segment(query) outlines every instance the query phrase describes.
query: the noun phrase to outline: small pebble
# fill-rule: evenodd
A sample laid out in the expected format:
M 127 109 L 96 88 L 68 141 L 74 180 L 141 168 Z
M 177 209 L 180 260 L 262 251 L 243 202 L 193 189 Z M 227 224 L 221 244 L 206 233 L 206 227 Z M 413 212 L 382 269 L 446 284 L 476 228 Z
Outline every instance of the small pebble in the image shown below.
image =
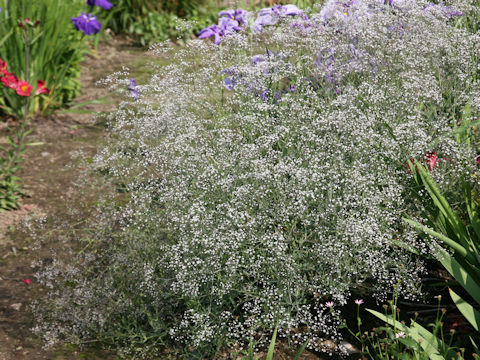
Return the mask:
M 350 354 L 360 353 L 360 350 L 356 348 L 356 347 L 349 343 L 345 341 L 342 341 L 340 344 L 347 352 L 350 356 Z

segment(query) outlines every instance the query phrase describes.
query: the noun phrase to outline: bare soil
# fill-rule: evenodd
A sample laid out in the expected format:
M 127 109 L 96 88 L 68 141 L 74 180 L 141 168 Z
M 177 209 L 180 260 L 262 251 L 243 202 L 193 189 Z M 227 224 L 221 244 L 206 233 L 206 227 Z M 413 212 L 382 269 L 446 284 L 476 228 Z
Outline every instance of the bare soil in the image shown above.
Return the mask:
M 40 221 L 48 215 L 61 213 L 73 191 L 71 185 L 77 178 L 82 169 L 78 167 L 72 159 L 80 153 L 84 156 L 93 156 L 99 143 L 106 131 L 105 127 L 99 123 L 94 114 L 109 112 L 115 108 L 116 99 L 109 103 L 93 104 L 82 107 L 93 112 L 88 114 L 68 113 L 33 119 L 33 132 L 29 138 L 29 142 L 39 142 L 43 144 L 28 148 L 19 175 L 23 181 L 25 190 L 27 194 L 18 210 L 0 213 L 0 360 L 79 359 L 104 359 L 115 358 L 111 354 L 91 349 L 83 351 L 71 346 L 66 346 L 45 350 L 42 341 L 30 331 L 34 323 L 28 306 L 31 301 L 42 296 L 42 287 L 36 284 L 31 264 L 34 259 L 48 257 L 49 253 L 33 247 L 30 238 L 13 236 L 22 221 Z M 98 50 L 86 57 L 82 71 L 83 94 L 75 102 L 80 103 L 108 96 L 108 90 L 97 86 L 96 82 L 105 76 L 120 69 L 125 65 L 136 67 L 145 63 L 144 50 L 130 46 L 127 40 L 113 38 L 100 44 Z M 5 135 L 7 126 L 16 126 L 4 120 L 0 124 L 0 131 Z

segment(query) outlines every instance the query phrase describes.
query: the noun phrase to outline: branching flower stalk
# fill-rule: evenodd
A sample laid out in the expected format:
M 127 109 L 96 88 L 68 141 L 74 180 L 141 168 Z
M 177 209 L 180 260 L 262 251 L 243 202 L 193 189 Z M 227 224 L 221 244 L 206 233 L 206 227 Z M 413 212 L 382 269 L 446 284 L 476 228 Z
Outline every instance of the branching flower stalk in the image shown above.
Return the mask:
M 3 191 L 7 193 L 13 191 L 21 193 L 21 191 L 17 184 L 16 185 L 17 179 L 13 176 L 18 169 L 18 166 L 21 161 L 26 148 L 26 136 L 31 132 L 30 128 L 30 120 L 29 116 L 30 112 L 30 103 L 31 99 L 29 85 L 30 78 L 29 74 L 30 68 L 30 61 L 31 39 L 29 32 L 30 19 L 27 19 L 20 24 L 25 46 L 25 81 L 27 89 L 25 99 L 25 103 L 23 117 L 21 121 L 20 127 L 16 133 L 14 139 L 8 137 L 9 143 L 11 150 L 3 149 L 6 160 L 1 162 L 0 177 L 0 185 Z M 11 208 L 15 208 L 17 205 L 15 201 L 9 205 L 10 204 L 0 204 L 0 209 Z M 13 195 L 15 200 L 18 196 Z

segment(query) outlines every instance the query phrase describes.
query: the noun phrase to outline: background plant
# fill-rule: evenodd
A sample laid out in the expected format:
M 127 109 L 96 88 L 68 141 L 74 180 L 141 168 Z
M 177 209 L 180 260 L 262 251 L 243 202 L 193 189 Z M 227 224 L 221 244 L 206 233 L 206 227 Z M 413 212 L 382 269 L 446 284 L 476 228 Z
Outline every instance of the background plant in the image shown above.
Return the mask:
M 455 279 L 458 285 L 466 291 L 472 300 L 466 301 L 453 290 L 449 289 L 451 298 L 457 307 L 476 331 L 480 332 L 480 312 L 477 308 L 480 304 L 480 218 L 478 214 L 477 200 L 475 195 L 477 191 L 476 187 L 472 190 L 471 179 L 467 177 L 462 179 L 462 188 L 465 202 L 461 208 L 463 212 L 455 212 L 441 192 L 428 172 L 423 166 L 417 166 L 418 170 L 415 175 L 415 179 L 419 186 L 418 190 L 421 195 L 423 190 L 427 190 L 431 201 L 424 209 L 425 224 L 409 219 L 404 219 L 422 234 L 431 236 L 439 241 L 440 246 L 436 245 L 435 254 L 439 261 L 444 267 Z M 478 346 L 472 337 L 470 340 L 478 353 Z M 438 345 L 434 342 L 430 341 L 434 348 Z M 462 218 L 461 213 L 468 219 Z
M 419 324 L 418 312 L 409 327 L 400 317 L 400 309 L 398 305 L 398 294 L 394 289 L 392 298 L 387 304 L 383 305 L 384 313 L 368 309 L 366 310 L 385 323 L 372 329 L 371 327 L 365 328 L 364 321 L 360 315 L 363 300 L 355 300 L 357 308 L 356 321 L 356 326 L 349 326 L 344 319 L 342 327 L 347 329 L 350 334 L 356 339 L 361 348 L 361 354 L 370 359 L 425 359 L 439 360 L 444 359 L 463 359 L 460 348 L 452 346 L 454 338 L 454 333 L 444 334 L 443 321 L 447 310 L 441 304 L 441 296 L 437 296 L 438 301 L 435 319 L 427 327 L 432 329 L 431 332 Z
M 20 184 L 20 179 L 15 175 L 19 168 L 26 146 L 23 140 L 28 133 L 25 129 L 21 129 L 12 137 L 7 135 L 7 144 L 0 146 L 1 155 L 0 158 L 0 212 L 3 211 L 16 209 L 23 194 Z
M 413 186 L 409 158 L 430 162 L 432 173 L 442 190 L 456 199 L 461 198 L 456 173 L 474 174 L 476 151 L 472 145 L 455 142 L 453 117 L 470 106 L 472 114 L 478 114 L 475 73 L 479 67 L 474 57 L 480 46 L 476 35 L 456 25 L 444 10 L 424 11 L 424 3 L 404 2 L 400 9 L 376 1 L 347 4 L 333 2 L 307 20 L 300 17 L 279 20 L 278 27 L 265 26 L 260 33 L 239 32 L 225 37 L 219 47 L 207 41 L 192 41 L 184 49 L 174 50 L 160 44 L 153 51 L 172 58 L 172 64 L 158 69 L 149 84 L 138 86 L 138 101 L 123 103 L 111 121 L 111 139 L 94 160 L 93 168 L 107 177 L 125 197 L 122 202 L 107 198 L 96 222 L 98 236 L 87 244 L 93 251 L 43 267 L 38 277 L 54 290 L 37 310 L 38 330 L 49 342 L 99 340 L 133 352 L 139 348 L 152 354 L 172 346 L 193 357 L 210 356 L 233 342 L 246 346 L 253 338 L 257 347 L 267 346 L 278 321 L 278 335 L 300 346 L 309 338 L 309 348 L 330 351 L 321 341 L 326 338 L 339 339 L 338 323 L 325 301 L 345 304 L 354 292 L 365 291 L 381 300 L 387 297 L 393 284 L 400 283 L 399 292 L 410 298 L 418 295 L 423 262 L 405 249 L 414 246 L 427 253 L 430 249 L 418 240 L 416 232 L 401 221 L 405 213 L 422 214 L 407 196 Z M 106 80 L 106 84 L 128 91 L 128 74 L 116 74 Z
M 138 42 L 142 46 L 177 38 L 184 35 L 185 30 L 178 28 L 180 19 L 189 19 L 190 23 L 188 30 L 188 35 L 194 34 L 203 27 L 214 20 L 219 8 L 216 3 L 210 0 L 194 1 L 189 0 L 169 1 L 135 0 L 119 0 L 111 2 L 115 5 L 108 14 L 103 14 L 105 26 L 110 28 L 114 32 L 118 34 L 131 34 Z
M 156 1 L 150 0 L 118 0 L 111 2 L 115 4 L 110 13 L 101 15 L 105 20 L 105 24 L 117 34 L 130 34 L 143 46 L 152 44 L 170 39 L 177 40 L 181 38 L 197 35 L 200 30 L 216 22 L 219 11 L 226 8 L 226 2 L 222 0 L 209 0 L 193 1 L 189 0 L 167 1 L 160 0 Z M 237 6 L 252 11 L 276 3 L 291 3 L 302 7 L 311 6 L 322 1 L 317 0 L 267 1 L 244 0 L 238 2 Z M 181 19 L 189 21 L 187 28 L 182 27 Z
M 60 0 L 42 0 L 33 2 L 26 0 L 11 1 L 1 0 L 0 5 L 2 9 L 0 16 L 0 38 L 7 34 L 11 34 L 5 40 L 0 48 L 0 58 L 7 62 L 11 71 L 21 78 L 29 78 L 31 83 L 35 84 L 37 80 L 44 80 L 51 93 L 40 97 L 30 103 L 29 112 L 47 112 L 66 105 L 80 92 L 80 64 L 85 53 L 88 49 L 86 39 L 76 31 L 69 18 L 77 15 L 85 5 L 83 1 L 77 0 L 67 3 Z M 23 107 L 18 97 L 13 93 L 5 89 L 0 89 L 0 99 L 1 111 L 5 114 L 20 118 L 22 118 Z M 30 41 L 30 59 L 29 74 L 25 74 L 26 69 L 25 56 L 26 47 L 22 28 L 18 25 L 27 18 L 39 23 L 32 31 Z

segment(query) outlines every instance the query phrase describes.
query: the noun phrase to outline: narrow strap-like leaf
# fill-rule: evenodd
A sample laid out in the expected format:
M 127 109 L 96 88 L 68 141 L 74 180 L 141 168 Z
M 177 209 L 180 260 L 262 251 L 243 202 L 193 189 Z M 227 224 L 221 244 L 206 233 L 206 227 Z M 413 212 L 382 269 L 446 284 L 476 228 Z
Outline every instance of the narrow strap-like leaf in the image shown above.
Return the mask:
M 309 342 L 309 340 L 306 340 L 295 356 L 293 360 L 298 360 L 301 355 L 306 348 Z
M 474 299 L 478 303 L 480 304 L 480 284 L 473 279 L 478 277 L 478 272 L 474 274 L 467 272 L 461 264 L 453 257 L 449 255 L 443 248 L 440 252 L 440 256 L 439 260 L 445 268 L 459 283 Z
M 451 208 L 448 202 L 445 198 L 441 193 L 435 182 L 429 173 L 422 164 L 417 161 L 416 160 L 416 164 L 424 185 L 431 197 L 435 204 L 442 213 L 447 221 L 449 222 L 452 230 L 456 235 L 458 239 L 455 239 L 462 243 L 463 247 L 468 247 L 468 243 L 466 241 L 468 238 L 468 233 L 465 227 L 455 212 Z
M 452 248 L 455 252 L 473 262 L 476 260 L 472 254 L 467 251 L 463 246 L 459 244 L 455 241 L 444 235 L 431 229 L 424 225 L 410 219 L 404 218 L 403 220 L 410 224 L 412 226 L 418 231 L 426 233 L 435 237 L 440 240 L 448 246 Z
M 438 352 L 437 348 L 440 348 L 435 340 L 433 343 L 429 342 L 434 340 L 433 338 L 437 338 L 433 334 L 424 329 L 426 333 L 426 337 L 419 334 L 418 329 L 411 328 L 391 317 L 370 309 L 366 309 L 371 313 L 385 322 L 399 329 L 401 329 L 416 341 L 418 342 L 423 349 L 428 355 L 431 360 L 445 360 L 445 358 Z M 442 341 L 438 337 L 437 340 Z M 455 359 L 459 359 L 456 356 Z
M 267 353 L 266 360 L 273 360 L 274 351 L 275 347 L 277 333 L 278 327 L 278 323 L 275 327 L 274 332 L 272 336 L 271 342 Z
M 450 295 L 455 304 L 459 310 L 466 319 L 474 328 L 478 333 L 480 330 L 480 312 L 456 294 L 453 290 L 449 289 Z

